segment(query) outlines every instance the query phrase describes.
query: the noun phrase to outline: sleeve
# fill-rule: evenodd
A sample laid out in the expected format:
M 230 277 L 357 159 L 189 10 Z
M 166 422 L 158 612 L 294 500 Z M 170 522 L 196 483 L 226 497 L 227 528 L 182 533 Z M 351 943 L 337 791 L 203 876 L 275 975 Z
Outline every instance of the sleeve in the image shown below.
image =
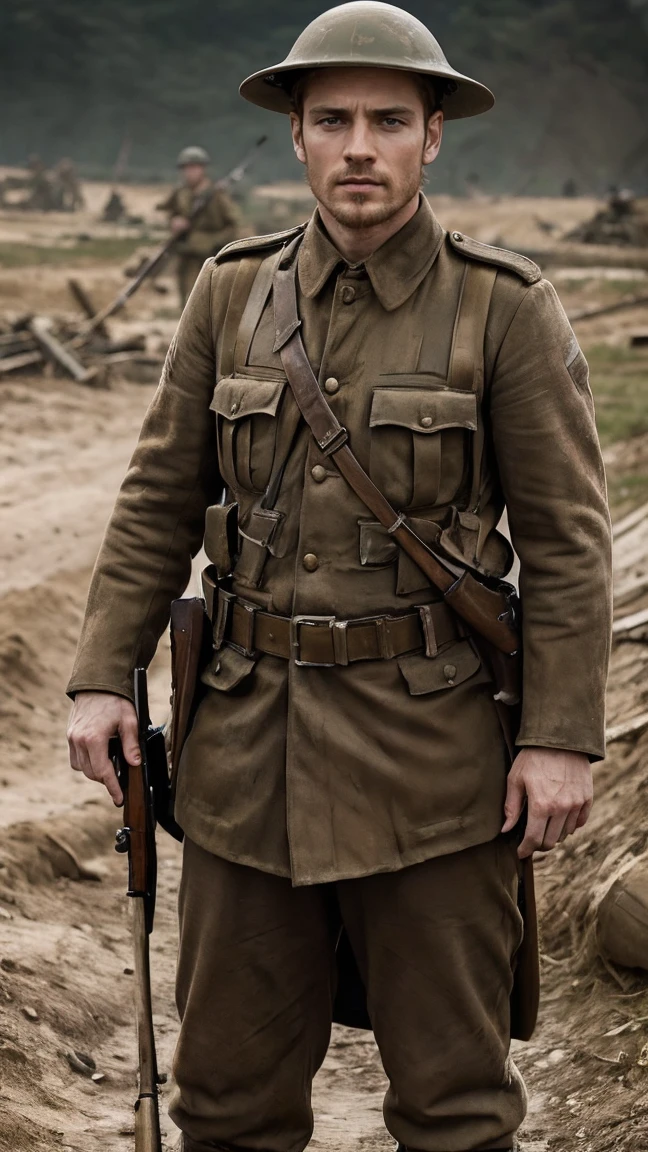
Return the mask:
M 517 745 L 534 745 L 583 751 L 595 760 L 605 755 L 605 695 L 611 634 L 611 534 L 603 466 L 597 434 L 587 364 L 553 287 L 542 280 L 526 291 L 501 345 L 493 372 L 490 411 L 495 451 L 515 549 L 519 555 L 523 626 L 523 709 Z
M 221 485 L 210 405 L 214 386 L 214 347 L 211 329 L 211 287 L 213 267 L 211 260 L 202 270 L 187 305 L 166 359 L 161 381 L 145 419 L 139 440 L 104 537 L 92 579 L 84 622 L 68 691 L 69 696 L 83 690 L 103 690 L 132 698 L 132 674 L 135 667 L 148 665 L 169 619 L 171 601 L 182 594 L 188 582 L 192 558 L 202 545 L 206 507 L 217 500 Z

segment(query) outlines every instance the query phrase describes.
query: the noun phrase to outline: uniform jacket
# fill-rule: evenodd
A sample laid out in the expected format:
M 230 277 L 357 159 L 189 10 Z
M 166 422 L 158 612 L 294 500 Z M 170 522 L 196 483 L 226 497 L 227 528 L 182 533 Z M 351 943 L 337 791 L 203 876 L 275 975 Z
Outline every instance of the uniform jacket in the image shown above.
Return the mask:
M 204 259 L 215 254 L 220 248 L 234 240 L 240 232 L 241 218 L 238 207 L 226 191 L 214 186 L 212 195 L 205 207 L 197 216 L 190 230 L 174 247 L 179 256 L 192 256 Z M 189 218 L 197 196 L 187 186 L 180 186 L 172 191 L 169 197 L 160 205 L 160 209 L 167 212 L 172 216 L 178 215 Z
M 524 702 L 517 744 L 581 750 L 596 759 L 604 752 L 604 701 L 610 620 L 610 533 L 603 472 L 585 361 L 554 290 L 531 261 L 444 231 L 424 199 L 412 220 L 359 267 L 349 267 L 331 243 L 316 213 L 306 228 L 298 262 L 299 306 L 306 352 L 357 457 L 396 507 L 407 511 L 421 532 L 442 527 L 445 548 L 486 574 L 503 575 L 511 563 L 510 548 L 495 528 L 505 505 L 521 569 L 524 645 Z M 218 501 L 223 483 L 240 508 L 241 558 L 235 573 L 235 591 L 272 612 L 353 617 L 402 612 L 439 596 L 368 513 L 302 424 L 291 447 L 277 503 L 283 521 L 258 583 L 250 574 L 248 528 L 280 447 L 294 405 L 275 345 L 270 272 L 286 236 L 240 241 L 205 265 L 185 310 L 98 558 L 70 690 L 99 689 L 131 696 L 131 670 L 151 659 L 174 599 L 188 581 L 191 557 L 203 543 L 206 509 Z M 205 693 L 182 756 L 176 815 L 190 839 L 230 860 L 309 883 L 389 871 L 491 839 L 501 827 L 507 763 L 488 676 L 469 640 L 459 638 L 433 657 L 417 654 L 332 668 L 305 668 L 277 657 L 249 658 L 224 645 L 203 674 Z M 465 261 L 486 260 L 498 268 L 485 333 L 483 398 L 458 394 L 445 384 Z M 475 435 L 485 438 L 477 499 L 468 507 Z M 244 308 L 236 291 L 253 261 L 260 271 Z

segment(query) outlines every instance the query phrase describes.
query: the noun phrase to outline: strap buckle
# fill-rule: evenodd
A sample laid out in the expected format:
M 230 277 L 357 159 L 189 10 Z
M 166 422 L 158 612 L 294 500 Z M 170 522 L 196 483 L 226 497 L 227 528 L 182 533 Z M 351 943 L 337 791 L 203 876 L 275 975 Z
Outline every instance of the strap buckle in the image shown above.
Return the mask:
M 325 456 L 328 456 L 338 451 L 348 440 L 348 433 L 346 428 L 341 426 L 336 429 L 329 431 L 323 439 L 317 441 L 318 445 Z
M 255 625 L 255 616 L 260 609 L 258 605 L 235 597 L 231 606 L 231 614 L 230 635 L 224 636 L 228 646 L 248 658 L 256 658 L 259 653 L 254 647 Z M 240 636 L 240 627 L 243 627 L 243 643 L 234 642 L 231 637 L 235 626 L 234 621 L 235 613 L 237 631 Z
M 306 627 L 321 627 L 326 625 L 334 636 L 335 616 L 320 616 L 298 615 L 292 618 L 290 622 L 290 640 L 291 658 L 298 667 L 318 667 L 331 668 L 336 666 L 335 658 L 331 662 L 310 661 L 301 659 L 301 628 Z M 333 644 L 332 639 L 332 647 L 335 652 Z

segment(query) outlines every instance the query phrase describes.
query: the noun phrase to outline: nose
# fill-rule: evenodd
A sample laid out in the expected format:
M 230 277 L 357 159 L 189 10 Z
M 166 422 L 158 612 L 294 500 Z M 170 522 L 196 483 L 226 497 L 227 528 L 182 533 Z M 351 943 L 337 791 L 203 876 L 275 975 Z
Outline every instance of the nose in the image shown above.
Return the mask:
M 344 158 L 347 163 L 357 165 L 371 163 L 376 160 L 376 149 L 371 126 L 363 117 L 354 120 L 345 138 Z

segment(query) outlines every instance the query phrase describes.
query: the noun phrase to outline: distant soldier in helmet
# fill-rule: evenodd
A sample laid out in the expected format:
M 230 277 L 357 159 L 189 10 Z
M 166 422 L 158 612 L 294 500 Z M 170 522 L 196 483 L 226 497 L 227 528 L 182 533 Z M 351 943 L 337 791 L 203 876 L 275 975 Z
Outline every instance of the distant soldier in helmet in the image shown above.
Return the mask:
M 372 1027 L 389 1083 L 383 1111 L 387 1128 L 404 1152 L 501 1152 L 514 1149 L 526 1108 L 525 1088 L 510 1055 L 511 1033 L 528 1040 L 535 1020 L 532 902 L 520 900 L 519 875 L 535 850 L 549 851 L 587 821 L 592 801 L 591 761 L 604 755 L 604 698 L 610 631 L 610 530 L 587 364 L 555 292 L 533 261 L 441 227 L 421 189 L 423 168 L 438 156 L 444 122 L 488 111 L 494 101 L 489 89 L 453 69 L 428 29 L 406 11 L 373 0 L 358 0 L 323 13 L 303 32 L 285 61 L 244 81 L 244 98 L 285 115 L 318 206 L 308 223 L 274 235 L 238 240 L 206 263 L 185 310 L 99 556 L 70 692 L 76 696 L 70 731 L 72 765 L 122 798 L 106 749 L 116 730 L 132 763 L 138 758 L 131 671 L 149 662 L 202 543 L 211 563 L 203 578 L 213 636 L 177 778 L 176 816 L 184 831 L 177 1000 L 181 1016 L 171 1116 L 182 1132 L 182 1152 L 303 1152 L 313 1132 L 311 1085 L 329 1044 L 332 1019 Z M 515 562 L 510 543 L 497 527 L 505 507 L 520 565 L 523 615 L 512 629 L 511 594 L 500 584 Z M 470 608 L 494 597 L 499 606 L 490 623 L 507 633 L 500 650 Z M 504 674 L 523 637 L 523 685 Z
M 205 260 L 239 235 L 241 222 L 239 210 L 227 191 L 210 180 L 207 174 L 210 158 L 204 147 L 188 146 L 179 153 L 177 164 L 184 182 L 159 206 L 160 210 L 168 212 L 172 234 L 179 238 L 174 250 L 178 253 L 177 278 L 181 302 L 184 306 Z M 198 214 L 190 220 L 198 207 Z

